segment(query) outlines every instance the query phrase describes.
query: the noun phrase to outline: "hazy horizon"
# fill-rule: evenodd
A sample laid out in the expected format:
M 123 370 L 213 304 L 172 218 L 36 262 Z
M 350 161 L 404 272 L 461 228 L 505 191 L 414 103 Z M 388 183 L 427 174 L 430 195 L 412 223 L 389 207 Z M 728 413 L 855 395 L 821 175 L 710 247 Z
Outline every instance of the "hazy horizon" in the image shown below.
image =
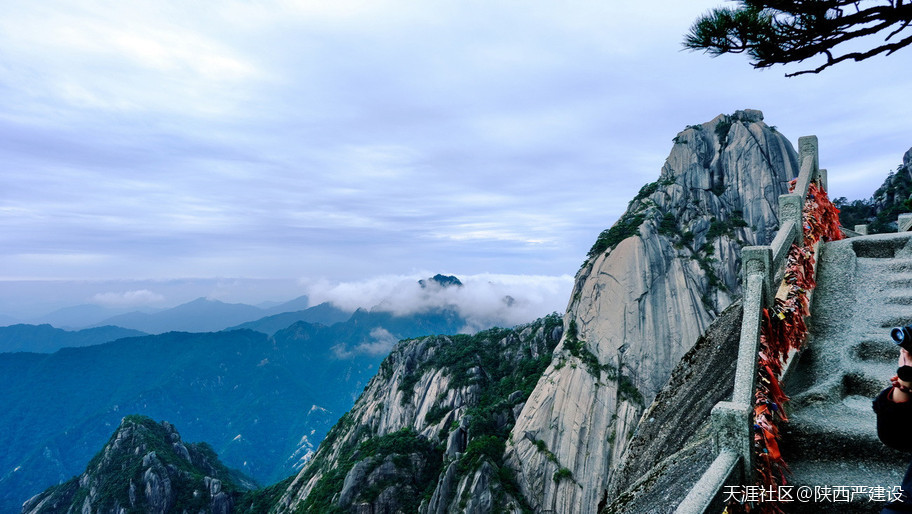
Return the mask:
M 573 280 L 572 276 L 456 275 L 466 286 L 440 291 L 434 288 L 422 289 L 417 280 L 427 279 L 437 273 L 417 272 L 409 275 L 385 275 L 358 281 L 334 282 L 328 280 L 219 278 L 215 279 L 122 280 L 70 281 L 57 280 L 37 281 L 0 281 L 0 326 L 18 323 L 39 322 L 50 314 L 65 308 L 90 305 L 121 312 L 166 310 L 202 298 L 230 303 L 269 307 L 307 296 L 310 307 L 326 302 L 346 311 L 376 308 L 402 315 L 445 306 L 455 308 L 467 317 L 478 318 L 488 313 L 513 324 L 529 321 L 555 311 L 563 313 L 569 298 Z M 508 295 L 515 300 L 509 312 L 503 308 L 502 301 Z M 24 296 L 31 298 L 29 302 L 21 301 Z

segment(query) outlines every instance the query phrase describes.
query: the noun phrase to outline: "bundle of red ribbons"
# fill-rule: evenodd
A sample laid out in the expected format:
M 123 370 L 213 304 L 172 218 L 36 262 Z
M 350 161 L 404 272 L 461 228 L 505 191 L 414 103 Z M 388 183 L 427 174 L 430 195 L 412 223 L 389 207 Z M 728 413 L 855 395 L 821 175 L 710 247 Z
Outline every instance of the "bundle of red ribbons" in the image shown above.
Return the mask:
M 787 256 L 784 277 L 786 294 L 777 297 L 772 308 L 763 310 L 758 363 L 758 375 L 754 413 L 754 439 L 755 467 L 758 484 L 768 491 L 787 484 L 788 467 L 779 449 L 779 424 L 788 419 L 784 408 L 788 398 L 782 390 L 779 381 L 791 349 L 801 349 L 807 336 L 807 328 L 803 319 L 809 315 L 809 292 L 815 287 L 814 274 L 814 249 L 817 242 L 843 239 L 838 218 L 839 211 L 829 200 L 825 191 L 815 183 L 810 183 L 803 212 L 803 238 L 792 246 Z M 764 498 L 761 502 L 729 505 L 728 512 L 739 511 L 783 512 L 776 498 Z M 795 181 L 791 181 L 790 190 L 794 188 Z

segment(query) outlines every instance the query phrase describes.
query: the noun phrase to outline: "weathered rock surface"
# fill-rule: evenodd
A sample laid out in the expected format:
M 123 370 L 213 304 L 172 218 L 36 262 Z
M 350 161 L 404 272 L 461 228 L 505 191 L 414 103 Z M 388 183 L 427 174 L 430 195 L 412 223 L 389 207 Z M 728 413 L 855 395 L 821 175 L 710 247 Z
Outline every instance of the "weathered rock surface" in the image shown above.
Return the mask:
M 767 244 L 776 231 L 778 199 L 798 170 L 796 153 L 784 137 L 763 123 L 761 112 L 746 109 L 679 132 L 657 182 L 645 185 L 618 222 L 602 234 L 578 274 L 565 320 L 565 333 L 552 361 L 520 413 L 506 450 L 506 462 L 514 471 L 523 496 L 533 509 L 560 512 L 596 512 L 626 451 L 643 412 L 670 377 L 671 371 L 715 318 L 739 293 L 740 248 L 744 245 Z
M 232 473 L 220 463 L 211 448 L 204 444 L 185 444 L 172 425 L 166 422 L 158 423 L 142 416 L 127 416 L 102 451 L 95 456 L 83 474 L 33 497 L 23 505 L 22 513 L 103 512 L 107 513 L 136 512 L 164 513 L 169 512 L 207 512 L 225 514 L 231 512 L 237 492 L 255 488 L 256 484 L 236 473 Z
M 420 504 L 419 513 L 492 512 L 521 512 L 524 505 L 515 495 L 516 485 L 502 461 L 504 443 L 514 422 L 514 409 L 525 401 L 550 359 L 562 333 L 562 318 L 556 314 L 513 329 L 493 329 L 471 336 L 436 336 L 402 341 L 395 347 L 353 407 L 330 432 L 313 458 L 290 483 L 270 512 L 341 510 L 348 512 L 385 512 L 410 511 Z
M 599 505 L 601 514 L 648 513 L 672 513 L 716 457 L 712 439 L 710 412 L 717 402 L 730 399 L 734 382 L 743 311 L 740 300 L 727 308 L 712 324 L 674 369 L 669 380 L 643 415 L 641 420 L 623 458 L 623 466 L 612 476 L 607 493 Z

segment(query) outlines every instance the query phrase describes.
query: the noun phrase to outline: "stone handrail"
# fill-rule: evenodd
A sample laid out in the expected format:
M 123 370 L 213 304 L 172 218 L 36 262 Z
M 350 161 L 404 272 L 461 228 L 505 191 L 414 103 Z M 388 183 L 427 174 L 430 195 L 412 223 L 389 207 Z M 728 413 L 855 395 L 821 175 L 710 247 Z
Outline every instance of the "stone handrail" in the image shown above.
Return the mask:
M 719 402 L 712 410 L 711 420 L 717 457 L 675 511 L 684 514 L 698 514 L 713 509 L 720 513 L 724 507 L 722 493 L 725 485 L 741 485 L 753 483 L 754 458 L 752 448 L 753 439 L 752 416 L 756 386 L 760 332 L 763 309 L 773 305 L 776 291 L 773 287 L 782 281 L 788 251 L 803 233 L 803 208 L 810 182 L 815 181 L 826 191 L 826 171 L 818 168 L 818 144 L 816 136 L 799 137 L 799 158 L 800 170 L 793 193 L 779 196 L 779 215 L 780 227 L 770 246 L 750 246 L 742 249 L 742 275 L 743 315 L 736 372 L 732 400 Z

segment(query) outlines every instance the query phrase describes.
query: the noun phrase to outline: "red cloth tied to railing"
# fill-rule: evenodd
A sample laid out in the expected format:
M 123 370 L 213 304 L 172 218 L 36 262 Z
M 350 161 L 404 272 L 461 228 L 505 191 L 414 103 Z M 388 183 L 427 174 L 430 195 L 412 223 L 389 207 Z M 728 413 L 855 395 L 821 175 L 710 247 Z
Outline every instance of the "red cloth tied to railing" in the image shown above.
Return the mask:
M 767 489 L 787 484 L 789 469 L 779 447 L 779 423 L 787 421 L 784 405 L 789 401 L 779 384 L 782 371 L 792 349 L 800 349 L 806 340 L 808 331 L 804 318 L 810 315 L 808 294 L 816 285 L 814 277 L 814 248 L 816 243 L 843 239 L 838 218 L 839 211 L 829 200 L 825 190 L 812 181 L 809 185 L 803 212 L 803 237 L 791 247 L 786 259 L 784 274 L 786 293 L 777 297 L 772 308 L 763 310 L 759 348 L 757 388 L 755 394 L 754 423 L 754 440 L 755 468 L 758 485 Z M 761 502 L 749 503 L 732 503 L 727 507 L 726 512 L 783 512 L 780 504 L 774 499 L 768 498 Z M 791 181 L 790 190 L 794 188 L 795 181 Z

